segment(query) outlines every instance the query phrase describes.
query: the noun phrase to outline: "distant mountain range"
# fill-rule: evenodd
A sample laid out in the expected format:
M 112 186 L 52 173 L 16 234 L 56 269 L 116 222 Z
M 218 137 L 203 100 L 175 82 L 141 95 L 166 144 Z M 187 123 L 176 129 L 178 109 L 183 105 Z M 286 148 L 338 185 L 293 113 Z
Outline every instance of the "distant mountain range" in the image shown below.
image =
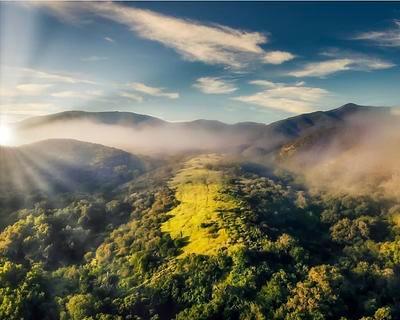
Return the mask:
M 326 132 L 334 133 L 339 131 L 358 119 L 366 119 L 372 116 L 378 121 L 382 118 L 387 119 L 391 118 L 391 109 L 384 107 L 373 107 L 361 106 L 349 103 L 339 108 L 328 111 L 318 111 L 289 118 L 269 124 L 247 122 L 228 124 L 213 120 L 199 120 L 188 122 L 169 122 L 150 116 L 125 112 L 96 112 L 68 111 L 50 115 L 31 118 L 21 122 L 16 125 L 17 132 L 23 137 L 23 141 L 28 142 L 51 138 L 65 138 L 78 139 L 107 145 L 123 149 L 131 152 L 148 153 L 167 152 L 195 150 L 214 150 L 239 153 L 251 156 L 261 156 L 269 154 L 298 139 L 314 135 L 313 139 L 307 139 L 314 142 L 319 135 L 327 136 Z M 95 129 L 102 128 L 99 132 L 95 133 Z M 111 129 L 119 128 L 115 132 Z

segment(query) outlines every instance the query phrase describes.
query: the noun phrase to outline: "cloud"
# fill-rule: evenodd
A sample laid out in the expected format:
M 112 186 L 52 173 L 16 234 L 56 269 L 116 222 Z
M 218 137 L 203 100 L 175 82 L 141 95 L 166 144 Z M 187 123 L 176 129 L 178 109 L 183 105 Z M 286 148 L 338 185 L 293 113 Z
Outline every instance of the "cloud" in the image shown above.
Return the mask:
M 317 62 L 313 62 L 305 64 L 301 69 L 287 73 L 291 76 L 298 77 L 322 77 L 342 71 L 352 70 L 359 71 L 368 71 L 386 69 L 390 68 L 395 66 L 395 64 L 381 59 L 364 56 L 356 55 L 348 55 L 350 56 L 336 57 L 328 60 Z M 324 55 L 332 56 L 328 53 Z
M 52 97 L 61 98 L 82 98 L 84 96 L 82 92 L 72 91 L 59 91 L 61 92 L 56 92 L 51 94 Z
M 364 40 L 369 41 L 375 43 L 380 46 L 393 47 L 400 47 L 400 20 L 393 20 L 394 28 L 380 31 L 372 31 L 361 33 L 357 35 L 352 39 L 356 40 Z
M 13 103 L 9 104 L 2 104 L 0 105 L 1 113 L 3 113 L 13 115 L 24 115 L 28 116 L 40 115 L 49 113 L 57 111 L 56 107 L 54 105 L 47 103 Z
M 18 72 L 23 73 L 28 76 L 32 78 L 34 78 L 42 80 L 47 80 L 62 83 L 76 84 L 80 83 L 89 84 L 96 84 L 96 83 L 90 80 L 84 79 L 77 76 L 61 73 L 57 73 L 44 71 L 30 68 L 8 67 L 6 68 L 11 69 L 12 69 Z
M 233 84 L 222 79 L 218 77 L 202 77 L 197 79 L 195 84 L 192 86 L 207 94 L 226 94 L 231 93 L 237 90 L 238 88 L 233 85 Z
M 146 85 L 142 83 L 135 82 L 133 83 L 128 84 L 128 87 L 138 92 L 145 93 L 143 94 L 159 97 L 165 97 L 171 99 L 175 99 L 179 98 L 179 93 L 171 92 L 166 92 L 164 88 L 151 87 Z
M 138 102 L 142 102 L 143 101 L 143 97 L 134 93 L 124 92 L 123 91 L 120 95 L 120 96 L 128 99 L 131 100 Z
M 283 51 L 270 51 L 265 54 L 263 58 L 263 62 L 269 64 L 273 64 L 277 65 L 291 60 L 295 58 L 295 57 L 296 56 L 291 53 Z
M 265 80 L 253 80 L 249 82 L 251 84 L 261 86 L 273 88 L 279 85 L 280 84 L 275 83 L 271 81 Z
M 24 96 L 35 96 L 40 95 L 46 92 L 48 88 L 52 87 L 52 84 L 34 84 L 31 83 L 27 84 L 20 84 L 16 86 L 13 88 L 6 88 L 4 87 L 0 88 L 0 97 L 15 98 L 13 97 Z
M 218 25 L 208 25 L 193 21 L 171 17 L 147 10 L 138 9 L 121 5 L 116 3 L 91 3 L 90 7 L 96 14 L 125 25 L 141 37 L 147 39 L 159 42 L 175 50 L 186 59 L 192 61 L 201 61 L 210 64 L 221 64 L 233 67 L 241 67 L 246 59 L 248 54 L 253 55 L 262 54 L 263 50 L 259 45 L 267 42 L 267 37 L 261 33 L 255 32 L 248 32 Z
M 95 56 L 91 56 L 89 57 L 81 58 L 81 61 L 88 62 L 94 62 L 108 60 L 108 58 L 106 57 Z
M 20 84 L 16 86 L 16 91 L 22 95 L 38 95 L 42 94 L 47 91 L 48 88 L 52 86 L 51 84 Z
M 327 90 L 314 87 L 307 87 L 302 84 L 290 85 L 261 80 L 256 80 L 249 83 L 265 87 L 263 90 L 254 94 L 245 96 L 240 96 L 233 98 L 234 100 L 256 105 L 266 108 L 279 110 L 290 113 L 299 114 L 312 111 L 317 103 L 318 103 L 330 93 Z
M 43 1 L 35 4 L 51 10 L 57 15 L 61 15 L 64 11 L 67 20 L 72 15 L 80 15 L 84 12 L 88 12 L 124 25 L 140 37 L 146 39 L 158 42 L 169 48 L 173 49 L 185 59 L 191 61 L 199 61 L 207 64 L 220 65 L 235 68 L 241 68 L 252 62 L 281 63 L 292 58 L 292 54 L 281 51 L 265 52 L 261 46 L 268 42 L 268 37 L 262 33 L 231 28 L 227 26 L 206 23 L 164 15 L 153 11 L 140 9 L 113 2 L 61 2 L 50 5 Z
M 102 96 L 104 92 L 97 90 L 77 91 L 67 90 L 65 91 L 61 91 L 52 93 L 51 96 L 57 98 L 74 98 L 87 99 L 91 99 Z
M 104 41 L 105 40 L 111 43 L 114 43 L 115 41 L 113 38 L 109 37 L 105 36 L 107 37 L 104 37 Z

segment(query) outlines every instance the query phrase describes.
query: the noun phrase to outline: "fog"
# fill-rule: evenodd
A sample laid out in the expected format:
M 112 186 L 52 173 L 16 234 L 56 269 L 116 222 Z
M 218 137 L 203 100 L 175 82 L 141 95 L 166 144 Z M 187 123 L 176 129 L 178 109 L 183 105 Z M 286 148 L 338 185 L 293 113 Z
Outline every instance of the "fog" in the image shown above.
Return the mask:
M 332 193 L 345 193 L 357 195 L 367 195 L 377 194 L 400 199 L 400 116 L 393 114 L 389 117 L 365 116 L 351 118 L 346 125 L 333 135 L 321 143 L 300 152 L 289 161 L 287 167 L 304 177 L 307 185 L 313 190 L 326 190 Z
M 334 193 L 371 194 L 378 194 L 400 199 L 400 116 L 396 114 L 366 114 L 350 117 L 343 123 L 334 128 L 324 128 L 315 134 L 314 141 L 309 146 L 300 140 L 299 146 L 295 145 L 295 152 L 284 165 L 288 169 L 302 176 L 311 190 L 327 190 Z M 48 139 L 72 139 L 100 144 L 121 149 L 136 154 L 144 154 L 154 156 L 189 151 L 200 151 L 237 152 L 251 159 L 254 153 L 245 151 L 272 148 L 282 141 L 282 137 L 270 132 L 263 127 L 231 126 L 216 122 L 198 123 L 178 123 L 150 124 L 131 126 L 101 124 L 86 120 L 69 120 L 55 122 L 26 129 L 15 131 L 14 141 L 20 145 Z
M 219 130 L 217 135 L 213 129 L 209 130 L 201 128 L 188 128 L 184 123 L 178 124 L 168 124 L 159 126 L 145 125 L 138 128 L 116 125 L 97 124 L 89 121 L 79 121 L 58 122 L 29 129 L 19 130 L 15 130 L 14 137 L 14 141 L 16 145 L 26 144 L 42 140 L 53 139 L 73 139 L 100 144 L 121 149 L 133 153 L 148 154 L 150 155 L 193 150 L 225 150 L 245 143 L 249 139 L 248 135 L 236 133 L 227 129 Z

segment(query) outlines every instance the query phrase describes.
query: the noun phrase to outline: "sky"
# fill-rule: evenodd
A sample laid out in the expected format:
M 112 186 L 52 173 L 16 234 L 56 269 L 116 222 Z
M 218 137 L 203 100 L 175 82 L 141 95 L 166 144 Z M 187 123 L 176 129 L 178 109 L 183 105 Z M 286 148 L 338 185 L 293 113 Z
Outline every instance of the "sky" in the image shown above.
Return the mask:
M 3 121 L 18 121 L 28 117 L 70 110 L 101 111 L 126 111 L 152 115 L 170 121 L 187 121 L 197 119 L 214 119 L 229 123 L 251 121 L 268 123 L 302 113 L 335 108 L 349 102 L 365 105 L 400 107 L 399 91 L 400 87 L 400 3 L 390 2 L 132 2 L 0 2 L 0 115 Z

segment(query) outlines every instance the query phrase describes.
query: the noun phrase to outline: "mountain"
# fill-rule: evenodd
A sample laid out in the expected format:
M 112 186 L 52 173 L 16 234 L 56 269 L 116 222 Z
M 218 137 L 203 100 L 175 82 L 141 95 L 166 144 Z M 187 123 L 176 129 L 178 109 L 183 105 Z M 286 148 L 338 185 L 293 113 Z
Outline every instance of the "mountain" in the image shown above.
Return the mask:
M 397 116 L 394 118 L 390 108 L 382 107 L 372 107 L 360 106 L 353 104 L 347 104 L 342 107 L 325 112 L 318 112 L 287 119 L 282 121 L 284 127 L 289 127 L 294 133 L 293 138 L 280 147 L 279 154 L 280 160 L 292 158 L 296 155 L 313 152 L 322 155 L 328 156 L 327 149 L 335 145 L 336 150 L 347 150 L 356 145 L 367 135 L 375 135 L 383 129 L 395 128 L 400 122 Z M 306 161 L 310 164 L 310 158 Z
M 212 120 L 198 120 L 187 122 L 168 122 L 149 116 L 125 112 L 91 112 L 69 111 L 51 115 L 32 118 L 21 122 L 16 125 L 16 131 L 20 141 L 27 143 L 50 138 L 60 138 L 75 139 L 104 144 L 131 152 L 148 154 L 161 153 L 170 153 L 186 151 L 202 151 L 209 150 L 239 153 L 250 156 L 265 156 L 278 149 L 289 142 L 317 131 L 346 126 L 352 119 L 373 116 L 381 116 L 386 117 L 391 113 L 389 108 L 359 106 L 354 104 L 347 104 L 339 108 L 328 111 L 318 111 L 289 118 L 269 124 L 247 122 L 232 124 L 227 124 Z
M 165 124 L 166 122 L 160 119 L 146 115 L 144 115 L 126 112 L 95 112 L 73 111 L 67 111 L 59 113 L 44 116 L 40 116 L 27 119 L 17 124 L 17 128 L 24 130 L 56 123 L 60 122 L 79 121 L 86 121 L 101 124 L 111 125 L 130 126 L 155 125 L 159 126 Z

